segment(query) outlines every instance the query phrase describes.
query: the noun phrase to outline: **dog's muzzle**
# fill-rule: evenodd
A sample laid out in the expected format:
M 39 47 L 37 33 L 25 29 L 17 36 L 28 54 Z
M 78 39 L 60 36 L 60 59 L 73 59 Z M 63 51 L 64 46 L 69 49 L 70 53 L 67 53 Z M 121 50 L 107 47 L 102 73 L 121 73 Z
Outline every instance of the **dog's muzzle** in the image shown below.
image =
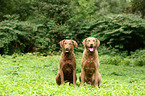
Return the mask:
M 93 52 L 94 51 L 93 44 L 90 44 L 90 47 L 88 48 L 90 52 Z
M 66 47 L 65 50 L 66 53 L 69 53 L 69 48 Z

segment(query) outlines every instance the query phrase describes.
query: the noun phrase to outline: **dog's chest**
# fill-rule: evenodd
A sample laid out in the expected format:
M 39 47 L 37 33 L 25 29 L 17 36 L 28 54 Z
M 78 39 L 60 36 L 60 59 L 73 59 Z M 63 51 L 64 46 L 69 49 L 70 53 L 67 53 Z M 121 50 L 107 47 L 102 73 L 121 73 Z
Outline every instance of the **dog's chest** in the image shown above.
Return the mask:
M 62 69 L 65 75 L 69 75 L 72 74 L 73 70 L 75 66 L 75 63 L 73 59 L 71 58 L 66 58 L 63 60 L 63 64 Z
M 91 61 L 86 61 L 85 64 L 84 68 L 86 76 L 88 77 L 92 77 L 92 76 L 95 72 L 96 69 L 95 62 Z
M 73 72 L 73 66 L 72 65 L 67 63 L 67 64 L 64 65 L 62 69 L 64 73 L 64 75 L 68 76 L 72 74 Z

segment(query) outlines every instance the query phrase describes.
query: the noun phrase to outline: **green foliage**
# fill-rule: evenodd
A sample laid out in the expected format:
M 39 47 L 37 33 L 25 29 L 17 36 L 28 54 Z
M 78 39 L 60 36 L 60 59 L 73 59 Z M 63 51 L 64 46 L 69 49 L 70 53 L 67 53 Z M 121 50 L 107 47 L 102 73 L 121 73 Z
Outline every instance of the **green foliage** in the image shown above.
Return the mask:
M 106 56 L 102 56 L 100 59 L 100 63 L 103 64 L 109 64 L 116 65 L 120 65 L 120 64 L 122 60 L 123 59 L 119 56 L 116 56 L 112 57 L 107 55 Z
M 83 39 L 89 36 L 93 36 L 98 38 L 101 42 L 101 43 L 110 48 L 113 47 L 122 50 L 127 50 L 130 54 L 130 51 L 135 51 L 136 49 L 144 47 L 145 43 L 144 42 L 144 33 L 145 27 L 144 20 L 139 17 L 131 15 L 120 14 L 118 13 L 122 13 L 130 5 L 124 0 L 67 0 L 9 0 L 11 1 L 5 0 L 1 0 L 0 3 L 1 3 L 0 8 L 2 9 L 0 13 L 0 21 L 1 19 L 0 26 L 0 54 L 11 54 L 15 52 L 24 52 L 22 53 L 31 52 L 35 52 L 35 51 L 47 54 L 54 54 L 52 53 L 59 54 L 60 49 L 59 42 L 63 39 L 72 39 L 77 41 L 79 45 L 78 49 L 76 51 L 83 52 L 83 47 L 81 43 Z M 107 15 L 111 13 L 114 14 L 118 14 L 120 15 Z
M 9 14 L 9 15 L 16 14 L 20 16 L 19 19 L 24 20 L 25 20 L 33 13 L 32 4 L 32 2 L 31 4 L 32 0 L 1 0 L 0 3 L 1 4 L 0 7 L 1 11 L 0 12 L 0 21 L 4 19 L 6 19 L 2 16 Z
M 110 13 L 113 13 L 118 14 L 124 11 L 129 5 L 128 1 L 127 3 L 126 0 L 79 0 L 75 2 L 72 5 L 76 7 L 72 7 L 75 9 L 73 10 L 76 15 L 74 16 L 82 20 L 87 18 L 88 19 L 93 18 L 91 17 L 96 17 L 98 18 L 100 16 L 106 15 Z
M 89 36 L 93 36 L 97 38 L 101 41 L 101 45 L 107 45 L 108 49 L 105 47 L 101 47 L 102 50 L 106 50 L 106 54 L 108 54 L 107 50 L 110 50 L 113 46 L 114 50 L 118 51 L 120 50 L 115 50 L 117 49 L 129 51 L 127 52 L 134 51 L 139 48 L 143 48 L 145 44 L 144 40 L 145 34 L 144 35 L 145 27 L 145 21 L 137 16 L 131 15 L 119 14 L 121 15 L 108 15 L 96 20 L 92 19 L 92 21 L 88 22 L 90 21 L 84 20 L 83 22 L 79 22 L 75 23 L 77 21 L 72 21 L 72 19 L 66 23 L 72 26 L 64 25 L 57 25 L 54 20 L 48 19 L 45 18 L 45 22 L 42 22 L 37 24 L 34 22 L 23 21 L 23 22 L 18 20 L 19 17 L 16 15 L 11 16 L 9 15 L 6 16 L 7 19 L 1 22 L 0 24 L 1 33 L 1 37 L 0 35 L 1 41 L 0 45 L 1 50 L 5 51 L 2 53 L 9 54 L 13 53 L 16 50 L 20 52 L 32 52 L 36 51 L 48 54 L 51 54 L 56 51 L 59 51 L 60 47 L 59 45 L 59 41 L 63 39 L 72 39 L 76 40 L 79 44 L 80 47 L 76 51 L 82 52 L 83 51 L 83 47 L 81 43 L 83 39 L 88 37 Z M 110 53 L 113 54 L 115 53 Z
M 145 58 L 144 60 L 145 56 L 145 50 L 137 50 L 134 52 L 132 52 L 130 58 L 134 58 L 134 60 L 133 64 L 137 66 L 144 66 L 145 64 Z
M 65 23 L 73 14 L 72 13 L 71 14 L 72 10 L 70 5 L 72 1 L 70 3 L 70 0 L 35 0 L 31 3 L 33 3 L 33 8 L 35 11 L 35 13 L 32 13 L 37 16 L 37 15 L 41 15 L 41 17 L 44 17 L 52 19 L 56 22 L 54 23 L 57 23 L 61 25 Z M 33 18 L 33 15 L 32 16 Z M 30 17 L 31 19 L 31 16 Z
M 65 85 L 57 86 L 55 82 L 55 77 L 57 73 L 60 56 L 46 56 L 48 57 L 41 56 L 37 54 L 33 54 L 27 53 L 28 54 L 23 54 L 17 55 L 19 54 L 13 54 L 12 56 L 8 56 L 6 55 L 0 56 L 0 69 L 1 67 L 0 76 L 0 95 L 17 95 L 15 96 L 22 95 L 47 95 L 64 96 L 68 95 L 70 96 L 74 96 L 74 92 L 76 96 L 80 96 L 81 95 L 85 96 L 92 95 L 90 96 L 101 95 L 107 96 L 110 95 L 124 95 L 126 96 L 131 95 L 135 96 L 136 95 L 145 95 L 145 89 L 144 91 L 145 84 L 144 80 L 145 78 L 144 72 L 145 74 L 144 66 L 142 67 L 137 67 L 131 66 L 133 67 L 125 66 L 119 66 L 108 64 L 100 64 L 99 71 L 102 76 L 103 82 L 102 80 L 101 87 L 99 88 L 95 88 L 91 85 L 85 84 L 81 86 L 80 85 L 79 79 L 77 79 L 77 86 L 73 88 L 73 85 L 69 85 L 67 82 Z M 81 56 L 82 54 L 78 55 L 77 56 L 77 69 L 80 70 L 81 62 Z M 79 76 L 80 72 L 78 70 L 77 72 L 77 78 L 79 78 Z M 130 59 L 131 62 L 134 59 Z M 102 55 L 100 58 L 101 59 Z M 112 58 L 111 56 L 110 59 Z
M 31 0 L 17 0 L 13 3 L 15 3 L 15 8 L 16 8 L 13 12 L 14 14 L 18 14 L 20 16 L 19 19 L 24 21 L 25 19 L 26 21 L 29 17 L 30 16 L 31 16 L 34 12 L 33 4 Z
M 135 51 L 136 49 L 143 48 L 145 45 L 145 38 L 144 40 L 145 34 L 145 20 L 144 20 L 137 16 L 129 14 L 111 14 L 113 15 L 108 15 L 101 17 L 97 19 L 92 19 L 89 21 L 87 20 L 79 21 L 79 18 L 78 21 L 73 21 L 73 19 L 69 19 L 71 20 L 68 22 L 70 26 L 70 31 L 71 29 L 73 33 L 76 40 L 80 42 L 81 43 L 83 39 L 89 36 L 92 36 L 97 38 L 101 41 L 101 45 L 103 44 L 107 46 L 108 47 L 112 47 L 116 49 L 118 49 L 124 51 L 128 51 L 128 54 L 130 54 L 130 51 Z M 75 26 L 76 27 L 71 27 L 71 26 Z M 75 20 L 77 20 L 76 18 Z
M 145 58 L 144 60 L 145 56 L 144 57 L 140 56 L 141 57 L 136 58 L 134 64 L 134 65 L 139 66 L 144 66 L 145 64 Z
M 117 56 L 126 57 L 128 53 L 126 52 L 128 51 L 121 51 L 118 49 L 116 49 L 111 47 L 107 47 L 104 45 L 102 45 L 97 48 L 97 49 L 99 53 L 97 53 L 101 56 L 102 55 L 108 55 L 109 54 L 111 56 Z
M 103 16 L 111 13 L 118 14 L 124 12 L 124 11 L 129 5 L 129 3 L 125 0 L 95 0 L 95 5 L 96 15 L 99 16 Z
M 3 15 L 8 14 L 6 13 L 12 14 L 12 12 L 14 8 L 14 2 L 13 4 L 12 0 L 1 0 L 0 3 L 0 10 L 1 8 L 0 15 L 0 22 L 2 20 L 3 16 Z
M 1 22 L 0 25 L 0 40 L 1 38 L 0 46 L 1 54 L 11 54 L 15 52 L 24 52 L 22 53 L 29 52 L 33 52 L 37 51 L 43 53 L 45 53 L 45 55 L 51 54 L 55 51 L 58 51 L 60 47 L 59 46 L 59 41 L 63 39 L 64 37 L 64 35 L 68 35 L 70 33 L 66 31 L 67 27 L 68 26 L 59 26 L 55 24 L 53 20 L 47 19 L 44 23 L 40 24 L 36 24 L 31 22 L 25 21 L 19 21 L 18 18 L 20 18 L 16 15 L 11 15 L 13 16 L 7 15 L 4 17 L 7 18 L 7 19 Z
M 132 8 L 131 8 L 133 12 L 133 13 L 137 13 L 142 15 L 142 18 L 145 18 L 145 1 L 143 0 L 131 0 Z
M 136 50 L 135 52 L 131 52 L 131 56 L 129 57 L 134 58 L 135 58 L 139 56 L 145 56 L 145 49 L 140 50 L 142 49 L 138 50 L 140 49 Z
M 24 52 L 25 45 L 26 47 L 29 41 L 30 44 L 31 43 L 31 39 L 30 35 L 33 30 L 32 26 L 27 22 L 21 22 L 17 20 L 18 16 L 17 15 L 9 16 L 11 15 L 7 15 L 4 17 L 8 19 L 1 22 L 0 23 L 0 34 L 1 32 L 0 37 L 0 46 L 1 50 L 4 50 L 4 52 L 2 53 L 7 54 L 13 54 L 11 53 L 18 51 L 19 49 L 21 53 L 21 51 Z
M 131 52 L 133 53 L 129 56 L 125 55 L 125 53 L 128 54 L 126 53 L 128 52 L 124 52 L 122 55 L 122 52 L 116 51 L 110 51 L 112 50 L 107 51 L 109 53 L 106 54 L 106 51 L 103 50 L 100 50 L 97 52 L 101 53 L 99 52 L 103 51 L 100 55 L 100 59 L 99 59 L 101 64 L 110 64 L 115 65 L 130 66 L 144 66 L 145 64 L 145 58 L 144 60 L 145 56 L 144 53 L 145 55 L 145 50 L 138 50 L 134 52 Z M 110 54 L 110 55 L 107 54 L 111 53 Z
M 139 48 L 141 48 L 145 46 L 145 38 L 144 40 L 145 34 L 145 20 L 144 20 L 137 16 L 129 14 L 121 14 L 117 15 L 108 15 L 101 18 L 95 21 L 93 21 L 92 25 L 89 27 L 87 31 L 90 31 L 91 35 L 96 37 L 103 43 L 108 46 L 111 46 L 118 49 L 123 50 L 127 50 L 128 52 L 133 51 L 134 51 Z
M 91 35 L 92 31 L 91 33 L 92 30 L 87 29 L 91 27 L 92 27 L 94 23 L 95 25 L 97 21 L 95 20 L 101 19 L 99 18 L 110 13 L 116 13 L 114 14 L 118 13 L 123 12 L 123 11 L 127 5 L 126 1 L 122 0 L 102 0 L 104 1 L 100 0 L 79 0 L 79 1 L 72 4 L 74 6 L 75 6 L 73 11 L 75 15 L 66 22 L 69 26 L 69 31 L 74 35 L 70 37 L 72 37 L 80 43 L 81 43 L 83 39 Z M 117 9 L 119 10 L 116 10 Z M 94 37 L 94 34 L 93 35 Z
M 36 47 L 38 52 L 42 52 L 42 53 L 46 51 L 49 51 L 49 54 L 51 54 L 51 52 L 58 51 L 60 47 L 59 46 L 59 41 L 64 38 L 64 35 L 67 35 L 68 32 L 65 31 L 66 26 L 59 26 L 55 24 L 53 20 L 47 19 L 47 21 L 46 22 L 42 24 L 38 24 L 36 28 L 38 29 L 35 31 L 34 39 L 35 38 Z

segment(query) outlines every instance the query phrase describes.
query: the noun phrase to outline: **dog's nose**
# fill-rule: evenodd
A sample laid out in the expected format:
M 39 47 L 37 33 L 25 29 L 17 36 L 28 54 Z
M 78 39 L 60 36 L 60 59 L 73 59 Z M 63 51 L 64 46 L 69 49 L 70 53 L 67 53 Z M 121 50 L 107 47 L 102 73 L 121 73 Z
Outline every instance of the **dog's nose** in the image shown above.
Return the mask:
M 90 47 L 93 47 L 93 44 L 90 44 Z
M 64 49 L 68 50 L 70 48 L 67 47 Z

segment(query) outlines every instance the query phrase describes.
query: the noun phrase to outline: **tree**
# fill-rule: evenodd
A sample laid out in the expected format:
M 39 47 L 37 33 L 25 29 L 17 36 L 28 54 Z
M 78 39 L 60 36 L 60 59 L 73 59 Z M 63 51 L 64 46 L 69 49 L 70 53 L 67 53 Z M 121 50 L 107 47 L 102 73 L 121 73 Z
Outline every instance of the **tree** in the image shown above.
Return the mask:
M 1 20 L 6 19 L 2 16 L 9 14 L 10 15 L 15 14 L 19 14 L 20 15 L 19 19 L 21 20 L 25 20 L 33 13 L 32 10 L 33 12 L 32 7 L 32 1 L 30 0 L 0 0 L 0 10 L 1 8 L 0 13 L 0 21 L 3 21 Z
M 0 10 L 1 8 L 0 13 L 0 20 L 4 19 L 3 18 L 3 15 L 8 14 L 12 14 L 13 9 L 14 11 L 13 5 L 14 7 L 14 2 L 13 4 L 12 0 L 0 0 Z
M 132 0 L 131 4 L 132 2 L 132 11 L 133 13 L 137 13 L 142 15 L 142 18 L 145 18 L 145 0 Z

